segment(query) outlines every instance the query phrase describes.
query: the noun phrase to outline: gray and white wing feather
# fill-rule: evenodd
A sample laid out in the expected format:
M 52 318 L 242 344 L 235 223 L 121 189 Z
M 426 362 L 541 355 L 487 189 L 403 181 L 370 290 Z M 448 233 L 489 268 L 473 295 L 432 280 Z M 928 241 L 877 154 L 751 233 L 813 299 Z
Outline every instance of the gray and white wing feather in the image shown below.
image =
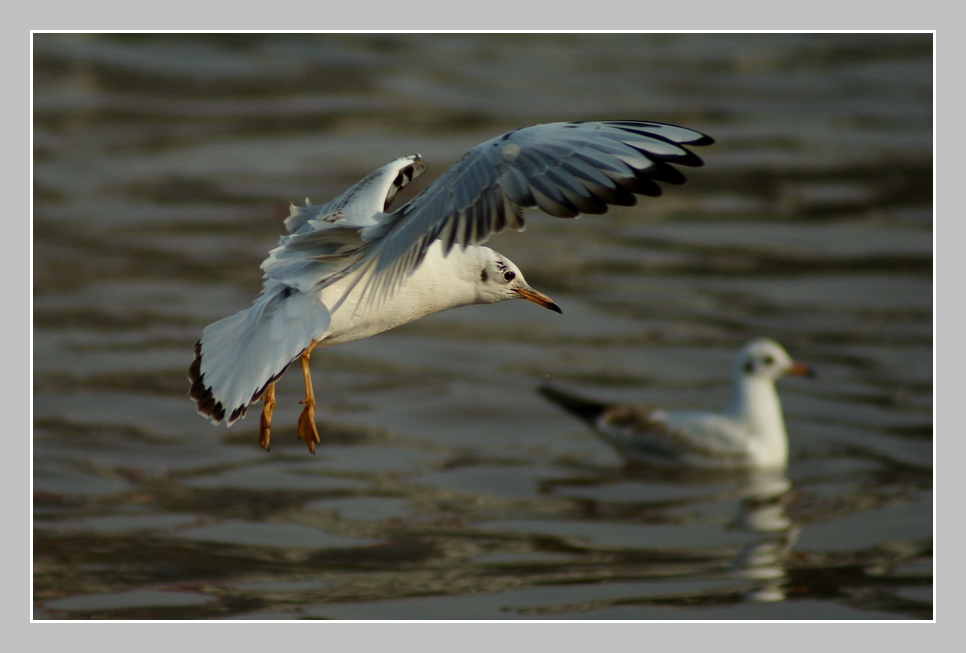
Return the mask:
M 392 220 L 392 216 L 386 212 L 395 195 L 413 179 L 423 173 L 427 166 L 417 153 L 397 159 L 373 171 L 333 200 L 322 205 L 314 205 L 307 201 L 303 207 L 292 205 L 285 225 L 290 234 L 280 237 L 278 245 L 261 264 L 265 280 L 274 279 L 305 292 L 318 290 L 319 286 L 341 277 L 363 252 L 368 231 Z
M 505 229 L 523 229 L 522 208 L 537 208 L 555 217 L 572 218 L 584 214 L 603 214 L 610 205 L 634 206 L 637 195 L 658 196 L 662 191 L 657 182 L 683 184 L 685 176 L 671 164 L 696 167 L 702 165 L 701 159 L 685 147 L 711 144 L 714 140 L 698 132 L 667 124 L 633 121 L 549 123 L 515 130 L 474 147 L 431 185 L 391 215 L 391 219 L 363 230 L 362 238 L 371 241 L 371 250 L 357 263 L 371 268 L 378 296 L 389 294 L 419 265 L 433 240 L 441 240 L 446 254 L 455 246 L 477 245 Z
M 596 425 L 599 433 L 630 457 L 659 462 L 722 466 L 741 465 L 747 461 L 747 453 L 740 427 L 732 420 L 718 414 L 698 412 L 669 412 L 640 407 L 615 406 L 604 414 Z

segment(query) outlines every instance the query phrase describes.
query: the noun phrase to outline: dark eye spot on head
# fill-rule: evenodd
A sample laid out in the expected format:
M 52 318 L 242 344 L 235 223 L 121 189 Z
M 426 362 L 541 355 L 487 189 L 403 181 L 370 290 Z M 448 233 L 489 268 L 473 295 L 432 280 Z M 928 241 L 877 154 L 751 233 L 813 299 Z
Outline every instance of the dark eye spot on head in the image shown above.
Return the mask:
M 481 281 L 485 284 L 488 280 L 489 276 L 488 272 L 485 267 L 484 269 L 483 267 L 481 274 Z
M 754 364 L 752 360 L 748 359 L 745 363 L 743 367 L 744 371 L 749 374 L 753 372 L 754 370 Z
M 762 360 L 763 363 L 767 366 L 771 366 L 774 362 L 774 358 L 770 355 L 765 355 Z
M 505 271 L 503 276 L 505 280 L 505 281 L 509 282 L 513 280 L 516 276 L 514 272 L 510 270 L 506 270 L 508 271 Z

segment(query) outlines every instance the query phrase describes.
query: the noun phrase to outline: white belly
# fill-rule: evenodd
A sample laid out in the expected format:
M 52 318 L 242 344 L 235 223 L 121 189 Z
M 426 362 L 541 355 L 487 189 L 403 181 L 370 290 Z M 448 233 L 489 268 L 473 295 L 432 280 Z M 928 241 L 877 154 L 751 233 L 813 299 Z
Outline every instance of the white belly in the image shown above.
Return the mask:
M 344 279 L 323 289 L 317 297 L 331 312 L 331 323 L 319 340 L 320 346 L 329 346 L 366 338 L 441 311 L 476 303 L 475 287 L 461 280 L 455 272 L 462 254 L 460 250 L 453 250 L 448 257 L 442 257 L 440 244 L 437 240 L 428 250 L 422 264 L 389 296 L 377 299 L 371 298 L 369 284 L 362 282 L 353 284 L 353 279 Z

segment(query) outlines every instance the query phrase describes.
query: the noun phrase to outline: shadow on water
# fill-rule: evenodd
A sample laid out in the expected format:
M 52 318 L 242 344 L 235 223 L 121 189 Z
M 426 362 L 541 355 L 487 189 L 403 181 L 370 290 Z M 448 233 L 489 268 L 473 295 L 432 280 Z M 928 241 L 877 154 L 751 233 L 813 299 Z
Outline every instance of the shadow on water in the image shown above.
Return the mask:
M 33 594 L 35 619 L 929 619 L 933 617 L 933 369 L 932 44 L 930 35 L 120 35 L 40 34 L 34 36 Z M 258 264 L 276 241 L 290 200 L 324 201 L 390 158 L 418 151 L 430 162 L 429 182 L 469 147 L 503 131 L 540 121 L 625 117 L 693 126 L 717 139 L 686 184 L 633 207 L 568 222 L 533 216 L 526 233 L 492 241 L 562 306 L 562 317 L 513 303 L 448 312 L 312 358 L 324 445 L 311 457 L 293 435 L 302 388 L 294 374 L 280 380 L 272 453 L 261 452 L 251 417 L 228 430 L 204 423 L 185 397 L 192 344 L 206 324 L 249 305 L 261 284 Z M 713 475 L 628 467 L 594 436 L 543 402 L 533 391 L 542 381 L 560 381 L 604 398 L 672 408 L 723 406 L 729 396 L 727 369 L 736 345 L 758 334 L 773 337 L 821 372 L 814 383 L 780 383 L 792 459 L 784 475 Z

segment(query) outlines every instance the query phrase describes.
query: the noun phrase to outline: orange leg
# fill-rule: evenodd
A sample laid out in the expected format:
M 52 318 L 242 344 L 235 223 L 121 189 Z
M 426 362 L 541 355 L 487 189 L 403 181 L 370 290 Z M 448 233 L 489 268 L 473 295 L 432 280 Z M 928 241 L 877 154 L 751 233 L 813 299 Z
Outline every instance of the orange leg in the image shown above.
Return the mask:
M 259 445 L 267 451 L 271 450 L 269 446 L 271 433 L 270 429 L 273 412 L 276 404 L 274 383 L 267 384 L 263 399 L 264 405 L 260 420 Z
M 302 353 L 299 359 L 303 375 L 305 390 L 305 397 L 301 402 L 304 406 L 298 421 L 298 438 L 306 442 L 311 453 L 315 452 L 315 444 L 321 442 L 317 429 L 314 416 L 316 404 L 309 366 L 310 355 L 317 343 L 314 339 L 309 346 Z

